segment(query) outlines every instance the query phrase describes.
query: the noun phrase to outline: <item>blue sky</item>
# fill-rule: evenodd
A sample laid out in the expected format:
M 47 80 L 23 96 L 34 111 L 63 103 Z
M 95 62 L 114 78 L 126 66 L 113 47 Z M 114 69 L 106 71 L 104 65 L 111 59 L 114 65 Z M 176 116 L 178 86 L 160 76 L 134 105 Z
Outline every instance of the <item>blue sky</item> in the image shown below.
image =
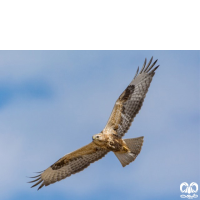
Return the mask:
M 200 119 L 200 81 L 200 51 L 195 51 L 0 51 L 0 156 L 1 160 L 0 181 L 0 199 L 10 200 L 35 199 L 88 199 L 180 199 L 180 183 L 185 182 L 196 182 L 200 185 L 200 151 L 199 147 Z M 130 138 L 144 136 L 144 143 L 141 153 L 133 163 L 123 168 L 113 153 L 109 153 L 101 160 L 92 164 L 85 170 L 62 181 L 43 188 L 39 192 L 35 188 L 31 189 L 27 176 L 34 176 L 33 172 L 44 170 L 64 155 L 89 143 L 93 135 L 100 132 L 104 128 L 117 98 L 131 81 L 138 66 L 142 67 L 145 57 L 149 60 L 153 55 L 158 61 L 159 67 L 152 82 L 143 106 L 125 137 Z

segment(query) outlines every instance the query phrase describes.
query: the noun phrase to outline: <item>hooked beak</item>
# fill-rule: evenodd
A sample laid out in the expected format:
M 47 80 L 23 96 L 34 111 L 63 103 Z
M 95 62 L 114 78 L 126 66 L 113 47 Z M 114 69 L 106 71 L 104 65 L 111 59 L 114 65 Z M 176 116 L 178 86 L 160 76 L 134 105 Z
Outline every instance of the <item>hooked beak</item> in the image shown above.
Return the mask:
M 93 141 L 95 138 L 95 136 L 92 136 Z

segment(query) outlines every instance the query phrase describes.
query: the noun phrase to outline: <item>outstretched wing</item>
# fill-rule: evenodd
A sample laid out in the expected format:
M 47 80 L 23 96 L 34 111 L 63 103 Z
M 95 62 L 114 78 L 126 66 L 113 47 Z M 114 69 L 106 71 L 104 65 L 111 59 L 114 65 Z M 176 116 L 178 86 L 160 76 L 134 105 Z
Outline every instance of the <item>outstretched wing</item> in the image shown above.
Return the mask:
M 151 66 L 151 63 L 153 59 L 153 56 L 147 65 L 146 64 L 146 60 L 145 58 L 144 64 L 141 70 L 138 75 L 139 67 L 138 68 L 134 78 L 132 81 L 120 96 L 116 102 L 110 117 L 103 131 L 103 132 L 107 133 L 108 132 L 113 132 L 113 130 L 117 133 L 119 137 L 122 137 L 128 130 L 129 129 L 134 118 L 141 108 L 145 97 L 153 77 L 155 73 L 155 71 L 159 66 L 159 65 L 154 68 L 153 68 L 157 61 L 157 59 Z
M 44 185 L 47 186 L 50 184 L 54 183 L 63 179 L 71 175 L 81 171 L 87 167 L 92 163 L 100 159 L 105 156 L 108 152 L 108 150 L 98 147 L 95 143 L 91 142 L 91 143 L 73 152 L 66 155 L 60 159 L 48 168 L 40 173 L 38 176 L 31 177 L 31 178 L 35 178 L 35 180 L 28 182 L 30 183 L 37 182 L 31 187 L 35 187 L 39 184 L 41 184 L 38 189 L 38 190 L 42 188 Z

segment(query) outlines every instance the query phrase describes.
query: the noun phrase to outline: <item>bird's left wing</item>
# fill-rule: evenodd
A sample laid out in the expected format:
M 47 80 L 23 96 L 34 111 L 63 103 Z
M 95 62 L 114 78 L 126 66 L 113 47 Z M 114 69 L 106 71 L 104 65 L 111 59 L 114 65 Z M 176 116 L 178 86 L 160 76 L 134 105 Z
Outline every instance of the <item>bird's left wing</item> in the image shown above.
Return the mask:
M 120 137 L 124 136 L 124 135 L 128 130 L 134 118 L 141 108 L 145 97 L 153 77 L 155 73 L 155 71 L 159 66 L 159 65 L 154 68 L 155 63 L 156 65 L 157 59 L 152 65 L 151 63 L 153 59 L 153 56 L 147 65 L 146 64 L 146 58 L 144 64 L 140 72 L 139 71 L 139 66 L 137 71 L 133 80 L 132 81 L 120 96 L 117 100 L 114 107 L 110 117 L 103 131 L 105 133 L 112 132 L 116 134 Z
M 30 183 L 37 182 L 31 187 L 35 187 L 39 184 L 41 184 L 38 189 L 38 190 L 44 186 L 48 186 L 50 184 L 54 183 L 63 179 L 71 175 L 81 171 L 87 167 L 92 163 L 100 159 L 105 156 L 108 152 L 108 150 L 98 147 L 95 143 L 91 142 L 91 143 L 73 152 L 66 155 L 60 159 L 48 168 L 40 173 L 38 176 L 31 177 L 31 178 L 35 178 L 35 180 L 28 182 Z

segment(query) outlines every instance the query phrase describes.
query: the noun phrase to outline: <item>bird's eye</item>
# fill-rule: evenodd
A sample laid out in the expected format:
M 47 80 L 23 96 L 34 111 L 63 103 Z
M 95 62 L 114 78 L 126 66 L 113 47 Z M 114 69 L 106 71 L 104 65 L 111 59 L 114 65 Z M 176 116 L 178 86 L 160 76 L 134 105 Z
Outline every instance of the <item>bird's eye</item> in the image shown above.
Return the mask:
M 96 138 L 99 138 L 99 136 L 96 136 Z

